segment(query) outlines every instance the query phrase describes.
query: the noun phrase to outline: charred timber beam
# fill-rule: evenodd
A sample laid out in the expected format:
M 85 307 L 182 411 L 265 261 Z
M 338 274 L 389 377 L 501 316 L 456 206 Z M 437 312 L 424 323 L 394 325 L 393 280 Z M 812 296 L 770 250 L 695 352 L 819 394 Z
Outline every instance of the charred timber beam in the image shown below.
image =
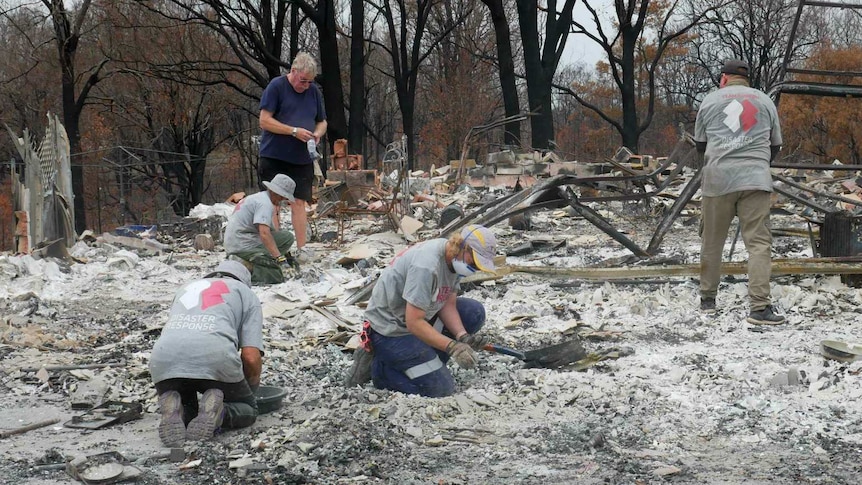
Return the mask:
M 787 68 L 786 72 L 791 73 L 810 75 L 842 76 L 847 77 L 862 77 L 862 72 L 852 71 L 842 71 L 820 70 L 807 69 L 793 68 Z
M 674 221 L 678 218 L 682 211 L 689 202 L 700 187 L 702 180 L 702 170 L 698 170 L 688 183 L 658 226 L 655 231 L 647 249 L 648 253 L 653 254 L 657 253 L 665 236 L 672 226 Z
M 511 194 L 482 206 L 461 218 L 453 221 L 441 230 L 439 237 L 446 237 L 465 226 L 469 224 L 478 224 L 490 226 L 489 221 L 498 222 L 506 218 L 508 213 L 521 204 L 530 204 L 529 199 L 538 199 L 547 192 L 555 189 L 560 186 L 574 183 L 577 177 L 569 175 L 558 175 L 535 185 L 529 189 Z
M 566 187 L 566 193 L 569 199 L 568 202 L 571 207 L 589 222 L 631 251 L 635 255 L 643 257 L 649 257 L 650 255 L 627 237 L 618 231 L 605 219 L 595 211 L 590 208 L 579 203 L 576 195 L 570 187 Z
M 832 7 L 839 8 L 858 9 L 862 9 L 862 4 L 849 4 L 837 2 L 819 1 L 805 1 L 800 5 L 819 7 Z
M 819 190 L 809 186 L 795 182 L 783 176 L 777 174 L 773 174 L 773 178 L 779 180 L 789 186 L 824 197 L 830 199 L 842 202 L 849 203 L 853 205 L 862 207 L 862 202 L 835 194 Z
M 823 213 L 828 213 L 836 211 L 838 209 L 823 206 L 804 197 L 798 195 L 791 191 L 778 186 L 773 186 L 773 190 L 778 193 L 794 200 L 801 204 Z
M 791 81 L 787 81 L 772 88 L 768 94 L 773 95 L 780 93 L 785 94 L 813 95 L 817 96 L 838 97 L 847 97 L 851 98 L 862 97 L 862 86 L 858 85 L 846 85 L 826 83 L 822 83 Z
M 525 207 L 520 207 L 513 210 L 488 221 L 487 220 L 486 226 L 492 226 L 497 223 L 514 216 L 540 209 L 547 209 L 559 207 L 561 203 L 564 204 L 567 202 L 562 199 L 557 199 L 533 204 Z
M 608 281 L 677 276 L 698 276 L 700 272 L 700 263 L 681 265 L 647 266 L 604 268 L 577 268 L 509 265 L 498 266 L 496 274 L 480 273 L 462 281 L 476 283 L 498 278 L 513 273 L 522 273 L 555 278 L 574 278 L 588 280 Z M 772 261 L 772 275 L 821 274 L 825 275 L 848 274 L 862 274 L 862 257 L 848 257 L 797 259 L 776 259 Z M 747 262 L 723 262 L 721 268 L 723 274 L 738 275 L 747 273 Z
M 791 169 L 812 170 L 835 171 L 855 171 L 862 170 L 862 165 L 854 165 L 844 164 L 836 165 L 813 163 L 787 163 L 773 162 L 771 165 L 772 168 Z

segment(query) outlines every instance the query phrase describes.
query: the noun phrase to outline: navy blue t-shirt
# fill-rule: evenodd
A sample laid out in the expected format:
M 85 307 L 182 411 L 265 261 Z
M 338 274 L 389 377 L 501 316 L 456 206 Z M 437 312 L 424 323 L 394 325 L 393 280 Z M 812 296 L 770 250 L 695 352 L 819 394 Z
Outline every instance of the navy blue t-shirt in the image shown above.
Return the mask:
M 271 112 L 274 118 L 281 123 L 314 131 L 316 123 L 324 121 L 326 117 L 323 101 L 323 97 L 316 85 L 312 83 L 304 93 L 297 93 L 289 82 L 286 76 L 282 75 L 271 81 L 262 94 L 260 102 L 260 109 Z M 312 163 L 306 144 L 294 136 L 274 134 L 263 129 L 261 139 L 260 156 L 284 161 L 298 165 L 303 165 Z

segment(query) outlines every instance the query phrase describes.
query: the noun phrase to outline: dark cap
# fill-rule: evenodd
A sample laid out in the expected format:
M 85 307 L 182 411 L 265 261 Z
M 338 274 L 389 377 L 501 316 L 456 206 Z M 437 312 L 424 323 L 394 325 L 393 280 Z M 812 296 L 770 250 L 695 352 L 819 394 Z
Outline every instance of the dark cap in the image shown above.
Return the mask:
M 742 76 L 748 78 L 750 75 L 750 68 L 749 64 L 743 61 L 739 60 L 730 59 L 725 61 L 722 67 L 721 72 L 722 73 Z

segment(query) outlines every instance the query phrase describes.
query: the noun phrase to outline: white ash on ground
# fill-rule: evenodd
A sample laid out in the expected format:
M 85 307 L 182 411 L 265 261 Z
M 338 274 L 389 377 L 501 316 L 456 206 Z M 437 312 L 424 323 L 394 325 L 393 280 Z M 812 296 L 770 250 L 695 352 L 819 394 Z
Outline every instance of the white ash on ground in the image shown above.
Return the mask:
M 267 314 L 263 383 L 288 389 L 283 408 L 262 416 L 252 428 L 224 433 L 207 444 L 186 447 L 191 467 L 161 461 L 146 464 L 137 483 L 656 483 L 851 483 L 862 474 L 862 363 L 841 363 L 824 359 L 818 351 L 821 339 L 862 342 L 859 314 L 862 293 L 831 276 L 774 277 L 773 297 L 789 323 L 771 328 L 747 325 L 747 282 L 723 282 L 716 316 L 700 315 L 696 280 L 680 278 L 649 284 L 619 284 L 556 280 L 517 274 L 467 289 L 465 295 L 486 303 L 488 319 L 484 330 L 495 342 L 520 349 L 534 349 L 580 335 L 588 353 L 632 348 L 633 353 L 599 361 L 583 371 L 528 369 L 512 358 L 483 352 L 476 370 L 454 369 L 458 394 L 437 400 L 366 388 L 345 389 L 341 383 L 351 357 L 333 335 L 351 333 L 308 305 L 318 302 L 358 329 L 363 310 L 345 302 L 357 287 L 370 280 L 407 243 L 396 234 L 380 232 L 382 221 L 356 221 L 342 246 L 313 244 L 321 259 L 306 268 L 303 278 L 256 290 Z M 171 254 L 149 255 L 106 245 L 76 247 L 71 254 L 89 261 L 79 265 L 14 256 L 0 257 L 0 355 L 3 361 L 0 376 L 0 430 L 56 417 L 58 424 L 0 440 L 0 474 L 13 483 L 69 483 L 63 471 L 33 471 L 33 465 L 61 462 L 65 456 L 117 451 L 131 458 L 162 451 L 156 432 L 156 398 L 145 365 L 176 287 L 211 270 L 224 254 L 192 251 L 186 246 Z M 516 232 L 501 224 L 496 227 L 501 253 L 537 236 L 566 240 L 566 245 L 508 259 L 510 263 L 577 267 L 626 258 L 628 252 L 588 223 L 563 211 L 535 213 L 531 232 Z M 80 412 L 69 408 L 71 396 L 88 381 L 108 382 L 106 398 L 144 403 L 143 419 L 88 432 L 61 426 Z M 698 262 L 697 226 L 682 217 L 666 239 L 662 256 L 684 264 Z M 647 241 L 657 220 L 612 204 L 601 211 L 638 243 Z M 372 263 L 347 268 L 334 264 L 354 243 L 365 243 L 376 251 Z M 775 256 L 804 257 L 812 255 L 804 239 L 777 237 Z M 122 366 L 78 371 L 32 371 L 48 366 L 113 362 Z M 793 218 L 778 216 L 773 225 L 791 226 Z M 747 256 L 740 241 L 733 260 Z

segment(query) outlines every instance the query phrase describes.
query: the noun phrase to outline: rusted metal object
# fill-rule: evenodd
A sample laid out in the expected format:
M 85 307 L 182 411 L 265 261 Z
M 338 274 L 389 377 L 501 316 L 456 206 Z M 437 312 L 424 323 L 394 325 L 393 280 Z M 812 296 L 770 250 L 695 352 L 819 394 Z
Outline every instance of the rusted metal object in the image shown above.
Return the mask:
M 10 430 L 0 431 L 0 439 L 6 438 L 12 436 L 24 433 L 33 430 L 45 427 L 59 422 L 61 420 L 58 418 L 51 419 L 38 422 L 28 425 L 16 428 Z
M 845 211 L 836 212 L 825 215 L 821 230 L 821 236 L 818 250 L 825 256 L 838 257 L 855 257 L 862 254 L 862 216 L 857 216 Z M 851 287 L 862 287 L 862 275 L 854 274 L 842 274 L 841 281 Z
M 364 215 L 381 216 L 386 217 L 394 230 L 399 229 L 399 220 L 398 213 L 400 206 L 398 203 L 399 192 L 401 188 L 407 172 L 406 168 L 402 168 L 399 172 L 398 180 L 391 194 L 383 201 L 383 206 L 382 210 L 364 209 L 349 206 L 346 200 L 341 200 L 336 203 L 334 207 L 334 214 L 338 221 L 338 225 L 339 243 L 344 241 L 344 231 L 345 225 L 350 218 L 359 215 Z

